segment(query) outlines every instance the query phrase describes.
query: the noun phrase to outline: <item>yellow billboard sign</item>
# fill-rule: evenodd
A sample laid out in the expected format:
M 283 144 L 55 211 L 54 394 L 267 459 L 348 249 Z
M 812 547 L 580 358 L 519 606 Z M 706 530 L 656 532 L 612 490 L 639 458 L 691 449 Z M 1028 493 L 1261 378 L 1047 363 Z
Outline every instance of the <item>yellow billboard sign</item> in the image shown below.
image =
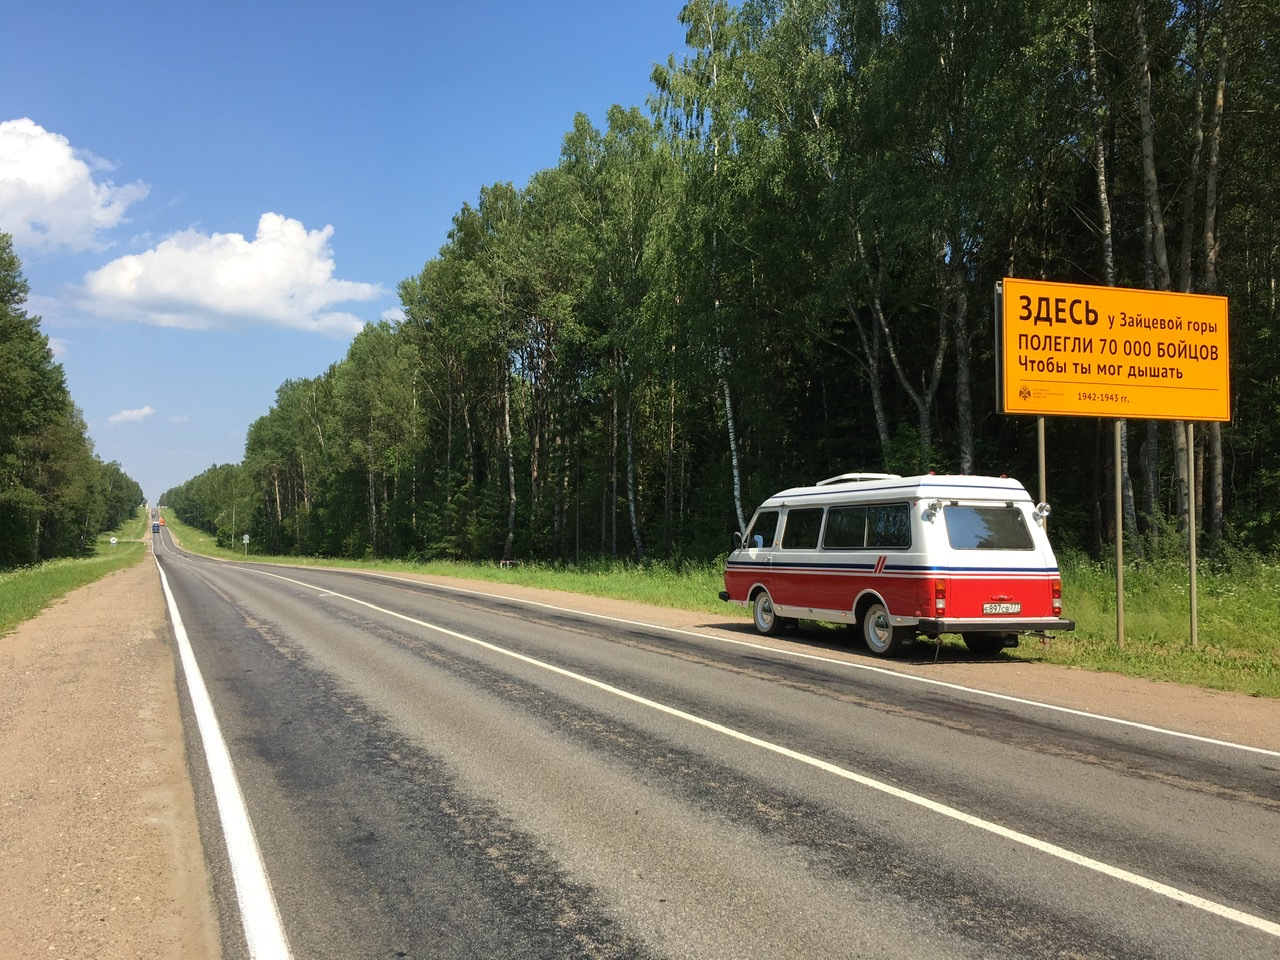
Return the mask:
M 1225 297 L 1069 284 L 1006 278 L 997 288 L 998 403 L 1002 413 L 1207 421 L 1230 420 L 1227 301 Z

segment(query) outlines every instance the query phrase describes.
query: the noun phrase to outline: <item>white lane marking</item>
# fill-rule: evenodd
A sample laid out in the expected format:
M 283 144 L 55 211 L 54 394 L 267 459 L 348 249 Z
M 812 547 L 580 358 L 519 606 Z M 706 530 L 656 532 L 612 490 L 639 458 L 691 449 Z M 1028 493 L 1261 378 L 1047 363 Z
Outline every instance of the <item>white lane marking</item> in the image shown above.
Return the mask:
M 546 671 L 759 748 L 797 761 L 844 779 L 1043 853 L 1279 938 L 1280 924 L 1236 909 L 1075 852 L 1032 836 L 974 816 L 958 809 L 775 743 L 771 742 L 538 659 L 362 600 L 266 571 L 253 571 L 306 589 L 329 594 L 397 619 L 440 633 Z
M 287 940 L 244 801 L 215 713 L 165 573 L 156 562 L 172 622 L 189 693 L 205 753 L 224 836 L 249 953 L 254 960 L 290 960 Z
M 532 600 L 501 595 L 434 582 L 361 571 L 347 571 L 366 576 L 482 597 L 504 600 L 568 614 L 576 615 L 629 626 L 639 627 L 757 650 L 781 656 L 814 661 L 882 675 L 905 681 L 934 686 L 987 698 L 1128 727 L 1156 734 L 1278 758 L 1278 751 L 1188 733 L 1106 715 L 993 692 L 926 677 L 922 677 L 885 668 L 768 646 L 754 642 L 707 634 L 695 631 L 583 611 Z

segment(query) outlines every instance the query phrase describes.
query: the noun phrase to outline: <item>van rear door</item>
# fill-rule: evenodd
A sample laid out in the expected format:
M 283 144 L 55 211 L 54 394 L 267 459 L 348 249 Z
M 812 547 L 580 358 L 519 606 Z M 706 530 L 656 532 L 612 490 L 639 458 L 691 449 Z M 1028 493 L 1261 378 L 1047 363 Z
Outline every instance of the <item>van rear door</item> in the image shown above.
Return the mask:
M 1010 502 L 952 502 L 943 508 L 942 515 L 951 552 L 951 581 L 946 610 L 948 619 L 989 620 L 1055 617 L 1052 602 L 1053 583 L 1057 576 L 1057 565 L 1045 535 L 1030 513 L 1030 505 Z

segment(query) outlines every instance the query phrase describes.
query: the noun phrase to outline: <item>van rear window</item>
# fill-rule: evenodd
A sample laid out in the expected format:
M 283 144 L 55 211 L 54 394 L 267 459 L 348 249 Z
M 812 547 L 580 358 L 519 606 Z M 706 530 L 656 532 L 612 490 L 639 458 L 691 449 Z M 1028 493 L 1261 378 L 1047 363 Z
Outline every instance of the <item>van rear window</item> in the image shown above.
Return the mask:
M 1030 550 L 1035 547 L 1023 514 L 1017 507 L 1000 505 L 981 506 L 947 505 L 942 511 L 951 548 L 959 550 Z

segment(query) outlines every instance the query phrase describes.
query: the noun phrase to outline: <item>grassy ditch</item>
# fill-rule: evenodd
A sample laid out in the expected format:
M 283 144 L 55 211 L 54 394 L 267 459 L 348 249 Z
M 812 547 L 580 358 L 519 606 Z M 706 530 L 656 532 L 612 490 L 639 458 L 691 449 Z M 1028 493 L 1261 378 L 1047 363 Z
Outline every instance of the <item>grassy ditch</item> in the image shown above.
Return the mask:
M 1116 643 L 1115 582 L 1113 567 L 1072 556 L 1062 560 L 1065 615 L 1077 622 L 1076 631 L 1058 634 L 1045 643 L 1029 637 L 1006 656 L 1280 699 L 1280 562 L 1238 557 L 1226 568 L 1202 563 L 1198 576 L 1198 647 L 1191 646 L 1188 573 L 1185 563 L 1165 562 L 1128 567 L 1125 576 L 1125 635 L 1123 647 Z M 255 561 L 337 566 L 427 574 L 522 585 L 646 603 L 740 619 L 748 616 L 742 609 L 717 600 L 722 584 L 720 564 L 686 564 L 677 569 L 659 564 L 596 563 L 573 568 L 531 564 L 502 568 L 495 564 L 372 562 L 255 556 L 250 549 L 249 558 Z M 244 551 L 216 547 L 211 536 L 170 520 L 170 527 L 188 550 L 227 559 L 243 559 Z M 949 636 L 944 641 L 962 648 L 959 637 Z
M 100 534 L 93 557 L 51 560 L 38 565 L 0 572 L 0 637 L 8 634 L 18 624 L 35 616 L 56 600 L 73 591 L 118 570 L 138 562 L 147 554 L 144 539 L 146 518 L 141 510 L 118 529 Z M 109 542 L 113 536 L 117 538 L 117 545 Z

